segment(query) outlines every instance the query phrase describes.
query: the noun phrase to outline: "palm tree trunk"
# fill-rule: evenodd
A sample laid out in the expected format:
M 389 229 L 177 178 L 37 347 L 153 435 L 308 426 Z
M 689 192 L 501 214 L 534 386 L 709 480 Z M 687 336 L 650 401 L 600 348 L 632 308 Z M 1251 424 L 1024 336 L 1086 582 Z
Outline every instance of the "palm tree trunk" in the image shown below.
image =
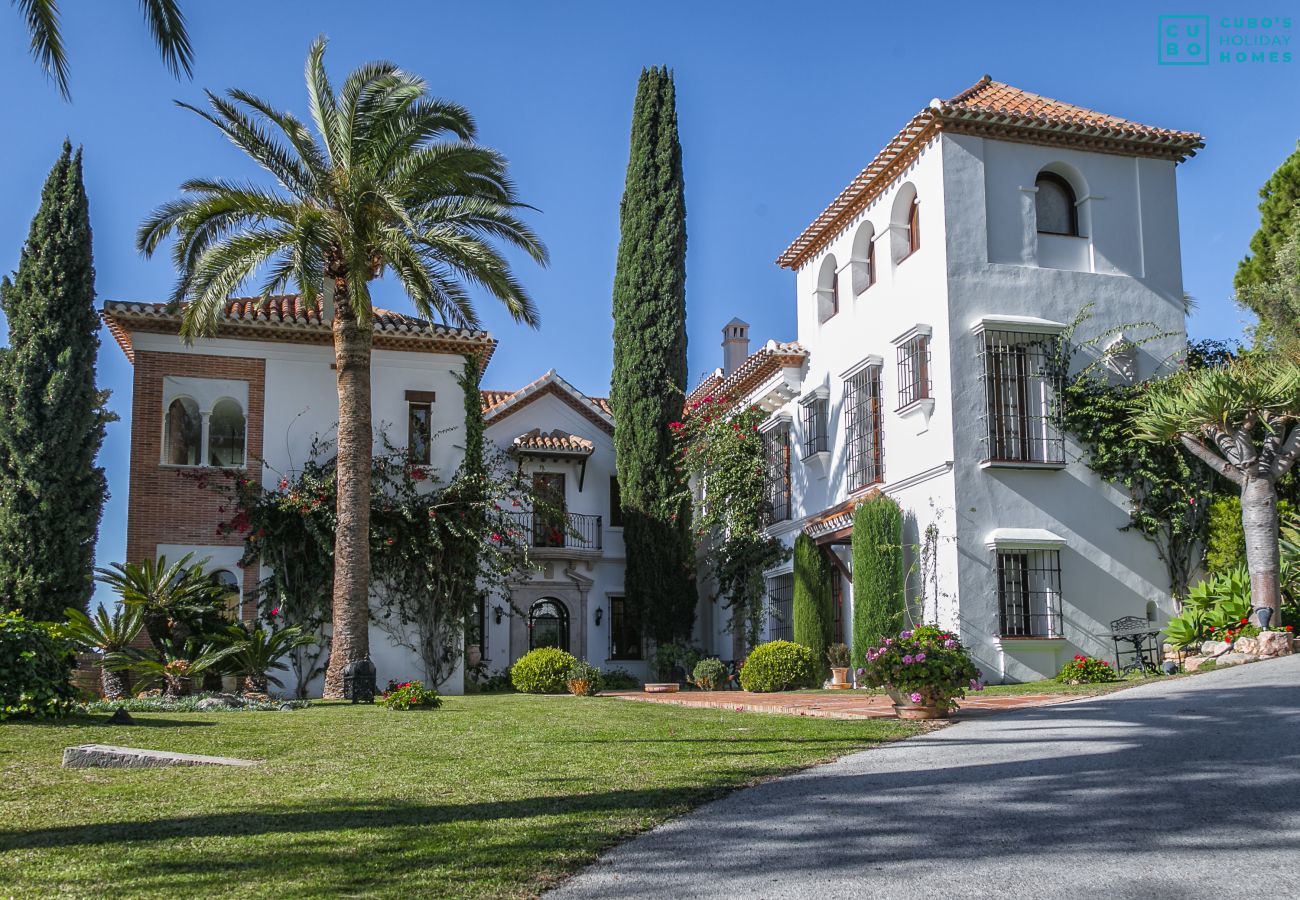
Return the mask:
M 369 553 L 369 525 L 373 445 L 372 441 L 370 367 L 373 332 L 369 324 L 359 324 L 346 293 L 346 281 L 336 287 L 333 329 L 339 406 L 337 468 L 337 525 L 335 542 L 331 653 L 325 679 L 323 697 L 342 698 L 344 666 L 368 656 L 370 558 Z
M 269 685 L 268 677 L 264 674 L 258 675 L 248 675 L 243 678 L 242 690 L 246 693 L 254 693 L 267 694 Z
M 101 669 L 101 690 L 105 699 L 112 700 L 123 699 L 127 697 L 126 681 L 123 673 L 105 667 Z
M 1279 578 L 1280 562 L 1279 531 L 1276 490 L 1273 481 L 1262 477 L 1250 477 L 1243 486 L 1241 495 L 1242 521 L 1245 540 L 1247 564 L 1251 581 L 1252 607 L 1273 609 L 1273 623 L 1279 622 L 1280 596 Z

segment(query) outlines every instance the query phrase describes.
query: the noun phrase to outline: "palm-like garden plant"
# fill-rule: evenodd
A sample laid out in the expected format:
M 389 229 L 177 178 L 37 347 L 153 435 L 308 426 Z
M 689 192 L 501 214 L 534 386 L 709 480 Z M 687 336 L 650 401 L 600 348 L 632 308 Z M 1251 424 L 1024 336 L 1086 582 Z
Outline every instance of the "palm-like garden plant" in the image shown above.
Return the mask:
M 1148 441 L 1179 441 L 1189 452 L 1239 488 L 1253 608 L 1271 608 L 1274 624 L 1280 621 L 1280 551 L 1276 485 L 1300 456 L 1300 364 L 1293 359 L 1272 355 L 1239 358 L 1222 366 L 1183 371 L 1150 385 L 1140 397 L 1134 421 L 1135 435 Z
M 278 629 L 262 626 L 250 627 L 238 622 L 227 630 L 229 643 L 237 649 L 226 662 L 226 668 L 229 673 L 243 678 L 243 690 L 266 694 L 269 682 L 283 688 L 283 683 L 276 677 L 270 674 L 273 670 L 287 671 L 289 667 L 282 660 L 297 647 L 311 643 L 314 639 L 295 626 Z
M 194 680 L 213 670 L 220 672 L 225 668 L 226 660 L 241 651 L 239 645 L 218 646 L 213 644 L 197 645 L 192 642 L 182 653 L 160 652 L 133 652 L 129 649 L 105 655 L 104 668 L 119 671 L 130 671 L 136 676 L 138 688 L 147 689 L 161 683 L 165 697 L 174 698 L 187 694 Z
M 31 52 L 48 76 L 53 78 L 64 98 L 69 99 L 69 68 L 64 44 L 57 0 L 13 0 L 24 20 L 30 39 Z M 174 75 L 191 74 L 193 54 L 184 19 L 177 0 L 140 0 L 140 6 L 147 26 L 165 64 Z
M 516 213 L 522 208 L 500 154 L 473 142 L 476 126 L 465 108 L 429 96 L 426 81 L 384 61 L 366 64 L 350 74 L 336 95 L 324 67 L 325 40 L 319 38 L 310 49 L 306 69 L 308 103 L 316 134 L 299 119 L 251 93 L 233 89 L 222 97 L 208 91 L 208 110 L 181 103 L 210 122 L 275 178 L 275 186 L 201 178 L 182 184 L 183 197 L 158 208 L 140 227 L 137 246 L 149 256 L 172 234 L 177 237 L 171 256 L 180 276 L 171 300 L 183 305 L 182 336 L 188 340 L 215 333 L 227 299 L 235 289 L 261 271 L 263 297 L 295 287 L 309 307 L 319 304 L 332 325 L 339 410 L 337 429 L 337 520 L 331 656 L 326 675 L 325 696 L 341 696 L 343 666 L 368 655 L 369 523 L 372 440 L 370 362 L 373 331 L 369 282 L 388 270 L 396 275 L 422 317 L 459 327 L 476 328 L 479 320 L 465 285 L 473 283 L 501 301 L 516 320 L 537 326 L 536 307 L 493 242 L 520 248 L 540 264 L 547 262 L 546 248 Z
M 101 603 L 92 617 L 80 609 L 69 608 L 65 610 L 67 636 L 80 649 L 108 655 L 126 650 L 137 637 L 143 625 L 143 608 L 120 603 L 110 614 Z M 111 700 L 127 697 L 126 683 L 121 673 L 106 666 L 101 666 L 101 687 L 104 697 Z
M 124 607 L 139 609 L 144 627 L 155 650 L 159 655 L 181 657 L 186 643 L 206 622 L 211 623 L 221 612 L 226 600 L 226 589 L 213 583 L 204 571 L 202 563 L 192 563 L 193 554 L 187 554 L 170 565 L 165 556 L 155 561 L 147 559 L 140 563 L 114 564 L 109 568 L 98 568 L 97 580 L 110 586 L 121 597 Z

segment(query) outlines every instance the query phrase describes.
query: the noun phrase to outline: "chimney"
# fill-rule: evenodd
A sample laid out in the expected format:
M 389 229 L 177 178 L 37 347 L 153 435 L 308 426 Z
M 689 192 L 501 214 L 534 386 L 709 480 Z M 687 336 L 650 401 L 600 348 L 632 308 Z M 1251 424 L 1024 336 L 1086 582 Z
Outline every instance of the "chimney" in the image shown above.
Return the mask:
M 748 334 L 749 324 L 737 318 L 733 318 L 723 329 L 723 377 L 729 376 L 742 365 L 749 355 L 749 338 Z

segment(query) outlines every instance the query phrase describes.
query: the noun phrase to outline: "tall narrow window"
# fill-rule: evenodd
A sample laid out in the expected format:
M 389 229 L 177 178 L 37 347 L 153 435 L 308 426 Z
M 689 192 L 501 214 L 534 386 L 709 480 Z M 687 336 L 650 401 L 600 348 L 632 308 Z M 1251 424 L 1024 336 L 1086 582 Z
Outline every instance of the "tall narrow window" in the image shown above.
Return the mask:
M 898 408 L 903 409 L 917 401 L 931 397 L 929 336 L 922 334 L 918 334 L 898 346 L 898 375 L 899 389 Z
M 1058 337 L 1054 335 L 984 330 L 981 335 L 982 376 L 986 398 L 986 424 L 984 462 L 1065 463 L 1063 437 L 1059 427 L 1060 403 L 1063 378 L 1056 365 Z
M 1005 637 L 1058 637 L 1061 633 L 1061 579 L 1059 550 L 1047 549 L 1029 550 L 997 550 L 996 555 L 996 571 L 1001 635 Z
M 792 612 L 794 579 L 793 573 L 787 573 L 768 578 L 769 640 L 792 640 L 793 636 Z
M 881 390 L 880 367 L 872 364 L 845 381 L 844 412 L 848 459 L 846 471 L 848 490 L 852 492 L 883 481 L 883 449 L 881 419 Z
M 408 407 L 408 452 L 411 462 L 426 465 L 431 462 L 431 404 L 427 402 L 409 402 Z
M 609 521 L 610 527 L 623 527 L 623 512 L 621 504 L 621 491 L 617 476 L 610 476 L 609 483 Z
M 1035 200 L 1037 231 L 1043 233 L 1075 236 L 1079 236 L 1077 209 L 1074 191 L 1066 180 L 1060 176 L 1050 172 L 1043 172 L 1038 175 L 1035 184 L 1036 189 Z
M 840 280 L 838 273 L 833 273 L 830 287 L 831 293 L 831 316 L 838 314 L 840 308 L 839 285 Z
M 218 467 L 242 467 L 245 462 L 245 446 L 246 422 L 244 414 L 238 403 L 231 399 L 221 399 L 214 405 L 209 418 L 209 464 Z
M 616 660 L 639 660 L 643 658 L 643 643 L 639 620 L 623 596 L 610 597 L 610 658 Z
M 561 473 L 535 473 L 533 477 L 533 546 L 538 547 L 566 547 L 566 492 L 565 475 Z
M 164 461 L 170 465 L 196 466 L 201 464 L 202 423 L 197 403 L 189 398 L 177 398 L 169 405 L 165 419 L 165 436 Z
M 802 458 L 807 459 L 813 455 L 828 450 L 828 413 L 829 403 L 827 399 L 820 397 L 803 402 L 802 413 L 802 429 L 803 435 Z
M 832 643 L 839 643 L 844 641 L 843 605 L 843 577 L 838 569 L 832 566 L 831 575 L 832 623 Z
M 767 507 L 766 514 L 768 524 L 788 520 L 791 515 L 791 495 L 790 430 L 788 424 L 783 424 L 768 431 L 763 437 L 766 465 L 764 483 Z
M 920 249 L 919 208 L 919 203 L 914 199 L 908 212 L 907 226 L 908 256 Z

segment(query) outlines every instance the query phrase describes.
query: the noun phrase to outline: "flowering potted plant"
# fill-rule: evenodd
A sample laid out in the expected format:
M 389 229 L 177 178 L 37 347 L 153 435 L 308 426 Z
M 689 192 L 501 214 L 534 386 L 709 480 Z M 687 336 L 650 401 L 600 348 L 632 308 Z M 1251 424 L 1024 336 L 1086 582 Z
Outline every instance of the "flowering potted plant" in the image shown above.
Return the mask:
M 865 665 L 857 670 L 859 678 L 871 687 L 883 687 L 893 700 L 895 713 L 899 718 L 912 719 L 946 718 L 968 690 L 983 690 L 981 675 L 956 635 L 937 627 L 923 625 L 900 633 L 897 638 L 886 638 L 880 646 L 867 649 Z
M 826 655 L 830 670 L 832 675 L 831 686 L 837 688 L 849 688 L 848 675 L 851 664 L 850 648 L 842 643 L 833 643 L 828 647 Z

